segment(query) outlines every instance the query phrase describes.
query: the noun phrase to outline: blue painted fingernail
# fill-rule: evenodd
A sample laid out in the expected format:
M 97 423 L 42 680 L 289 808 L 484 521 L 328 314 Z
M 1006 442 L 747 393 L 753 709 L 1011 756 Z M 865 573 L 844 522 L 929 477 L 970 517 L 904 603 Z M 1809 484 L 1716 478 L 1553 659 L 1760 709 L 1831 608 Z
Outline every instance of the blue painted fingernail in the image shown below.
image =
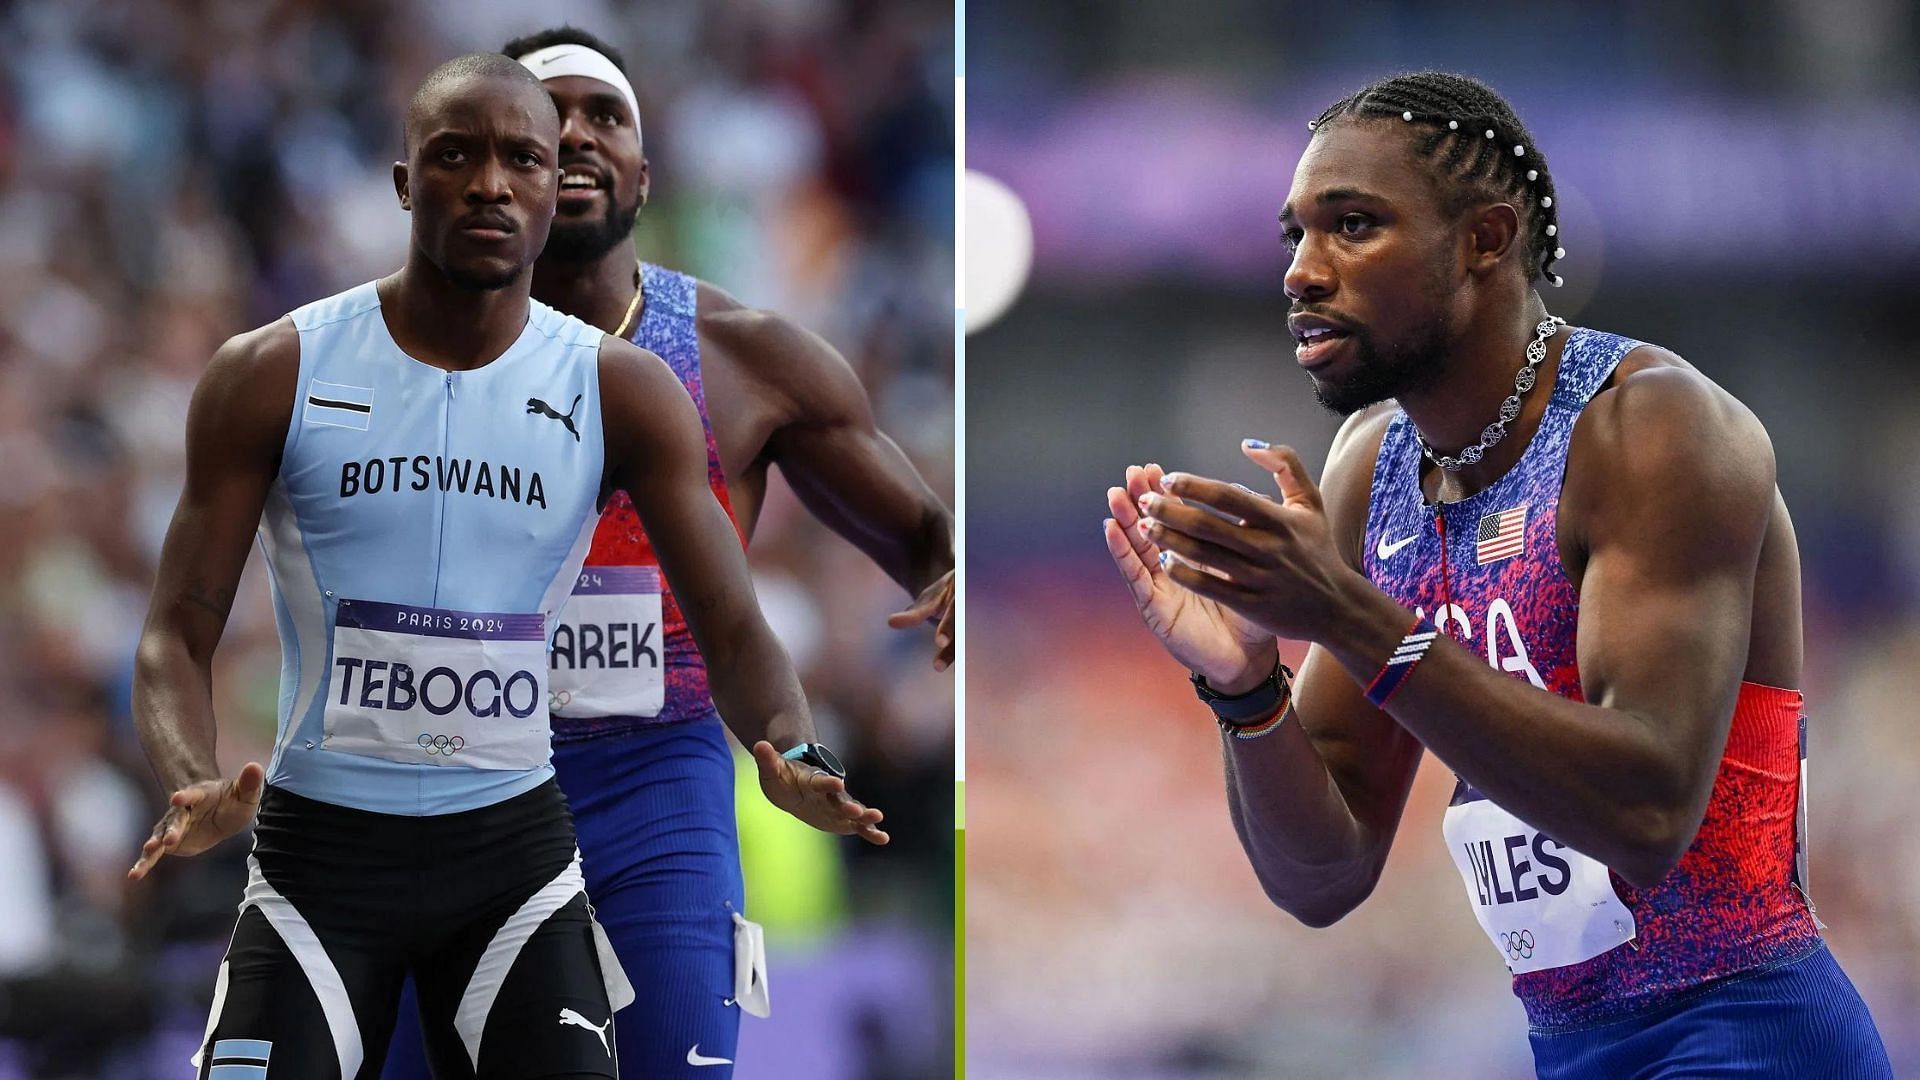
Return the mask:
M 1171 552 L 1163 551 L 1159 557 L 1159 562 L 1162 568 L 1167 568 L 1170 564 L 1172 557 Z
M 1270 444 L 1263 440 L 1255 438 L 1248 438 L 1243 440 L 1244 444 L 1250 448 L 1255 449 L 1268 449 Z

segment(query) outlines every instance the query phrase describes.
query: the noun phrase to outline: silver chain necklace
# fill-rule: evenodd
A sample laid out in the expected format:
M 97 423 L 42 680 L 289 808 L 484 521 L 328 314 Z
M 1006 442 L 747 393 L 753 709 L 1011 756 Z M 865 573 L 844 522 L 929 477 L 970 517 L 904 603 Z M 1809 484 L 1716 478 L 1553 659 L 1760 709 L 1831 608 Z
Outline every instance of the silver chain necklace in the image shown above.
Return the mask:
M 1423 454 L 1445 471 L 1456 472 L 1466 466 L 1478 463 L 1487 451 L 1505 437 L 1507 426 L 1521 411 L 1521 399 L 1535 384 L 1538 366 L 1546 355 L 1547 342 L 1566 321 L 1556 316 L 1550 316 L 1536 326 L 1536 338 L 1525 347 L 1526 362 L 1515 377 L 1515 392 L 1502 402 L 1497 419 L 1483 430 L 1480 441 L 1463 449 L 1457 458 L 1437 454 L 1416 428 L 1414 434 Z

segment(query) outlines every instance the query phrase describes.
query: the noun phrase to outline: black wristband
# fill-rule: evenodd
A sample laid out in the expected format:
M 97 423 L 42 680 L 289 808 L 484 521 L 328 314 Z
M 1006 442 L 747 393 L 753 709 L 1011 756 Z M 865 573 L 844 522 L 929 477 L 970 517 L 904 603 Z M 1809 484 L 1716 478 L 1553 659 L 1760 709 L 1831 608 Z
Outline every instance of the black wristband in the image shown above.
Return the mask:
M 1221 723 L 1230 727 L 1251 725 L 1267 720 L 1290 694 L 1290 683 L 1293 673 L 1276 659 L 1274 670 L 1260 683 L 1242 694 L 1224 695 L 1212 689 L 1201 674 L 1193 673 L 1191 679 L 1198 697 L 1207 704 Z

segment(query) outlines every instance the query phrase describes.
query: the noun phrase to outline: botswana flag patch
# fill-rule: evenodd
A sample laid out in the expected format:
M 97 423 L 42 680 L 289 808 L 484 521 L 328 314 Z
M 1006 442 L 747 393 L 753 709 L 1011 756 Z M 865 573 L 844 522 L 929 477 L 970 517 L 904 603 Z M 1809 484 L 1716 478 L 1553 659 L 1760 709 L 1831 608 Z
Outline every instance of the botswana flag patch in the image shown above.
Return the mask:
M 271 1041 L 257 1040 L 228 1039 L 216 1041 L 212 1051 L 208 1080 L 262 1080 L 266 1077 L 271 1045 Z
M 369 428 L 373 402 L 373 389 L 326 382 L 318 380 L 311 380 L 306 394 L 304 418 L 307 423 L 365 430 Z

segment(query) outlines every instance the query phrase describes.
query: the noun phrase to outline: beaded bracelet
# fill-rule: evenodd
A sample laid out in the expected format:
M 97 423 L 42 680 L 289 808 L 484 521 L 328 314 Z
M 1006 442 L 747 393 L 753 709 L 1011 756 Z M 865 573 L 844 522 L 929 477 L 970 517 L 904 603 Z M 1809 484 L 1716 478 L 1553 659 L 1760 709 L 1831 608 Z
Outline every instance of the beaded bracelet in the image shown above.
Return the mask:
M 1260 738 L 1271 733 L 1280 727 L 1291 709 L 1290 696 L 1279 704 L 1270 717 L 1255 724 L 1242 725 L 1220 720 L 1219 725 L 1223 733 L 1240 740 L 1250 740 Z

